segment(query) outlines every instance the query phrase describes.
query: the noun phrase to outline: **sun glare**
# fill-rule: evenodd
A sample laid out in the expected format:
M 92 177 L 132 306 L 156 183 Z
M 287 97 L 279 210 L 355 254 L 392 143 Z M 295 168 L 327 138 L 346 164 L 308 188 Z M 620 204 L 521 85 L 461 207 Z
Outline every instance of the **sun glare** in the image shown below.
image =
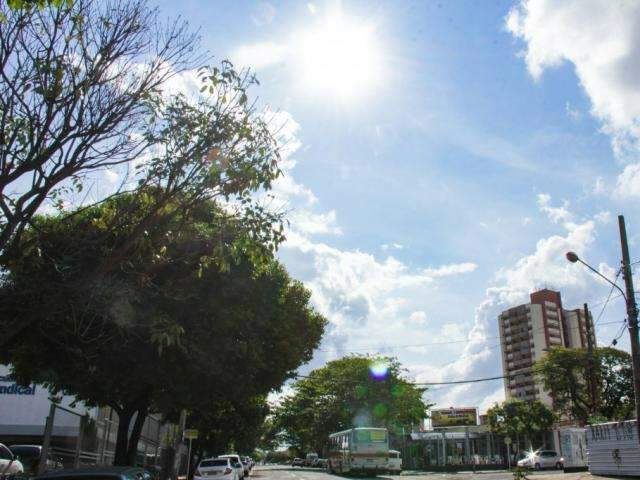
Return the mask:
M 297 48 L 299 49 L 302 86 L 309 89 L 344 100 L 349 100 L 372 92 L 382 79 L 382 68 L 381 53 L 376 41 L 374 25 L 366 22 L 348 18 L 341 14 L 334 14 L 325 18 L 316 28 L 302 32 L 297 38 Z

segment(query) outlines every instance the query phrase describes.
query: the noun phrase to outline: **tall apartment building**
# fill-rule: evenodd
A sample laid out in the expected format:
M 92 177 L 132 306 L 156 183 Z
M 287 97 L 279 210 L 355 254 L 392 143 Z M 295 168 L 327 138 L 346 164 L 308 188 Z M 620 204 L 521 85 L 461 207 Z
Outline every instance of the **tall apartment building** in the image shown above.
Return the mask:
M 530 303 L 517 306 L 504 311 L 498 317 L 502 354 L 505 393 L 506 399 L 517 399 L 526 401 L 539 400 L 551 407 L 553 402 L 550 396 L 535 379 L 532 370 L 534 362 L 546 355 L 546 349 L 555 346 L 564 346 L 572 348 L 587 348 L 587 321 L 590 322 L 593 345 L 596 346 L 592 317 L 586 318 L 583 309 L 563 310 L 560 292 L 543 289 L 530 294 Z

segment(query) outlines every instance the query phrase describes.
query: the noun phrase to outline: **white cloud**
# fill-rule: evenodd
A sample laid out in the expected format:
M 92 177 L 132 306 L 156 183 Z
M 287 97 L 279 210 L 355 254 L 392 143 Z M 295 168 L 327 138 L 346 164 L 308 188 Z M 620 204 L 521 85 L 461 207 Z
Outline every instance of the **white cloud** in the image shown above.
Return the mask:
M 622 199 L 640 196 L 640 163 L 634 163 L 626 166 L 621 174 L 618 176 L 616 186 L 614 192 L 615 196 Z
M 545 213 L 554 223 L 565 222 L 569 222 L 572 220 L 573 216 L 567 207 L 570 206 L 566 200 L 562 207 L 555 207 L 551 206 L 551 195 L 544 193 L 542 193 L 538 195 L 537 200 L 540 210 Z
M 490 408 L 496 404 L 502 403 L 505 399 L 504 388 L 500 387 L 493 392 L 483 398 L 479 404 L 479 408 L 480 412 L 486 412 Z
M 595 239 L 595 221 L 589 220 L 578 224 L 567 222 L 562 224 L 563 233 L 538 240 L 534 252 L 517 260 L 512 266 L 500 269 L 496 274 L 495 283 L 487 289 L 485 298 L 477 307 L 473 326 L 467 335 L 468 340 L 453 361 L 443 365 L 411 365 L 410 369 L 419 381 L 442 381 L 475 378 L 492 377 L 501 374 L 500 346 L 497 329 L 497 317 L 501 311 L 527 301 L 529 293 L 544 286 L 560 290 L 566 303 L 589 300 L 582 295 L 594 282 L 594 277 L 587 271 L 567 262 L 564 255 L 566 251 L 573 250 L 581 254 L 588 251 Z M 472 403 L 480 407 L 481 412 L 496 402 L 502 401 L 504 397 L 502 380 L 432 389 L 429 397 L 437 400 L 439 406 L 468 404 L 470 399 L 477 399 Z M 464 328 L 457 329 L 457 324 L 445 324 L 448 333 L 463 336 Z M 605 263 L 598 267 L 604 275 L 609 275 L 611 269 Z
M 611 213 L 608 211 L 601 211 L 594 216 L 594 219 L 598 222 L 603 224 L 607 224 L 611 222 Z
M 526 42 L 525 58 L 528 70 L 535 79 L 539 79 L 545 69 L 559 66 L 566 62 L 572 62 L 581 85 L 591 100 L 591 113 L 603 123 L 604 130 L 612 136 L 614 149 L 618 155 L 637 150 L 640 145 L 640 39 L 640 1 L 630 0 L 613 2 L 609 0 L 569 0 L 562 2 L 547 0 L 522 0 L 518 6 L 511 9 L 506 20 L 507 29 L 515 36 Z
M 284 61 L 289 51 L 289 47 L 285 45 L 274 42 L 262 42 L 251 44 L 243 45 L 239 47 L 233 52 L 231 56 L 233 63 L 241 67 L 247 67 L 255 70 L 259 70 Z
M 523 226 L 525 226 L 529 225 L 532 221 L 533 220 L 529 217 L 524 217 L 521 222 Z
M 328 234 L 341 235 L 342 231 L 340 227 L 336 225 L 336 214 L 334 210 L 323 213 L 314 213 L 308 210 L 294 210 L 289 216 L 291 228 L 298 232 L 305 234 Z
M 447 323 L 441 326 L 441 336 L 446 339 L 458 339 L 463 337 L 465 332 L 463 328 L 460 324 L 456 323 Z
M 383 244 L 379 247 L 384 251 L 391 250 L 401 250 L 405 247 L 401 244 L 397 243 L 391 243 L 389 244 Z
M 452 264 L 446 265 L 441 266 L 436 268 L 428 268 L 423 270 L 424 274 L 432 278 L 436 278 L 461 274 L 473 272 L 477 269 L 478 265 L 474 263 L 467 262 L 467 263 Z
M 605 183 L 603 178 L 601 177 L 597 177 L 594 183 L 593 189 L 593 193 L 596 195 L 601 195 L 607 193 L 607 191 Z
M 111 169 L 107 169 L 103 171 L 103 174 L 106 180 L 111 186 L 115 186 L 120 180 L 121 179 L 119 174 L 115 171 Z
M 582 115 L 580 111 L 576 108 L 571 106 L 570 102 L 566 102 L 565 106 L 565 110 L 568 117 L 572 119 L 574 121 L 578 121 L 581 119 Z
M 410 314 L 409 318 L 409 322 L 418 326 L 423 326 L 427 324 L 427 316 L 425 312 L 423 311 L 415 311 Z

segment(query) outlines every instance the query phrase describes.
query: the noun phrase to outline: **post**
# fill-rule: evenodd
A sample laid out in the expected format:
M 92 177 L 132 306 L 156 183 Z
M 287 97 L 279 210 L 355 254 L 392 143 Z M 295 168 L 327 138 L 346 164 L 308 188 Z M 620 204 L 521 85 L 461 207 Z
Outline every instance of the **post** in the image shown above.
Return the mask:
M 56 403 L 51 402 L 49 414 L 46 419 L 43 442 L 41 452 L 41 456 L 39 460 L 38 469 L 37 471 L 39 475 L 43 474 L 46 469 L 46 464 L 50 447 L 50 443 L 52 434 L 55 415 L 56 409 Z
M 467 463 L 470 463 L 470 458 L 471 454 L 470 443 L 469 428 L 467 425 L 465 428 L 465 455 L 466 459 L 465 459 Z
M 187 464 L 186 479 L 189 480 L 190 472 L 191 455 L 192 451 L 192 438 L 189 438 L 189 446 L 188 453 Z
M 592 335 L 592 326 L 589 317 L 588 304 L 584 303 L 585 326 L 587 339 L 587 355 L 588 365 L 589 385 L 591 400 L 591 415 L 597 415 L 597 389 L 595 373 L 595 368 Z
M 108 442 L 110 438 L 113 409 L 109 406 L 109 415 L 108 419 L 103 417 L 103 422 L 105 423 L 104 430 L 103 439 L 100 458 L 100 463 L 101 465 L 105 463 L 105 455 Z
M 78 436 L 77 439 L 75 454 L 74 459 L 74 468 L 79 468 L 80 464 L 80 458 L 82 450 L 82 445 L 84 434 L 86 417 L 84 415 L 80 417 Z
M 638 311 L 635 299 L 632 274 L 630 263 L 630 258 L 627 240 L 625 221 L 623 215 L 618 216 L 621 243 L 622 253 L 622 266 L 626 289 L 626 302 L 632 358 L 634 387 L 634 394 L 636 410 L 636 426 L 638 430 L 638 437 L 640 442 L 640 349 L 638 333 Z
M 511 469 L 511 465 L 510 448 L 510 443 L 507 443 L 507 453 L 508 467 L 509 471 Z

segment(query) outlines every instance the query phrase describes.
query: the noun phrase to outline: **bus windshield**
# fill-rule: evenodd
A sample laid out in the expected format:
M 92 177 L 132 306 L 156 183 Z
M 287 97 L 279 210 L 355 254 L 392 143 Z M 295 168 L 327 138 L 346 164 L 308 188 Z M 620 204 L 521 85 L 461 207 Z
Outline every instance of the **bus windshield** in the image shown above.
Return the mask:
M 387 442 L 387 435 L 386 431 L 382 430 L 355 430 L 355 442 L 360 443 L 364 443 Z

